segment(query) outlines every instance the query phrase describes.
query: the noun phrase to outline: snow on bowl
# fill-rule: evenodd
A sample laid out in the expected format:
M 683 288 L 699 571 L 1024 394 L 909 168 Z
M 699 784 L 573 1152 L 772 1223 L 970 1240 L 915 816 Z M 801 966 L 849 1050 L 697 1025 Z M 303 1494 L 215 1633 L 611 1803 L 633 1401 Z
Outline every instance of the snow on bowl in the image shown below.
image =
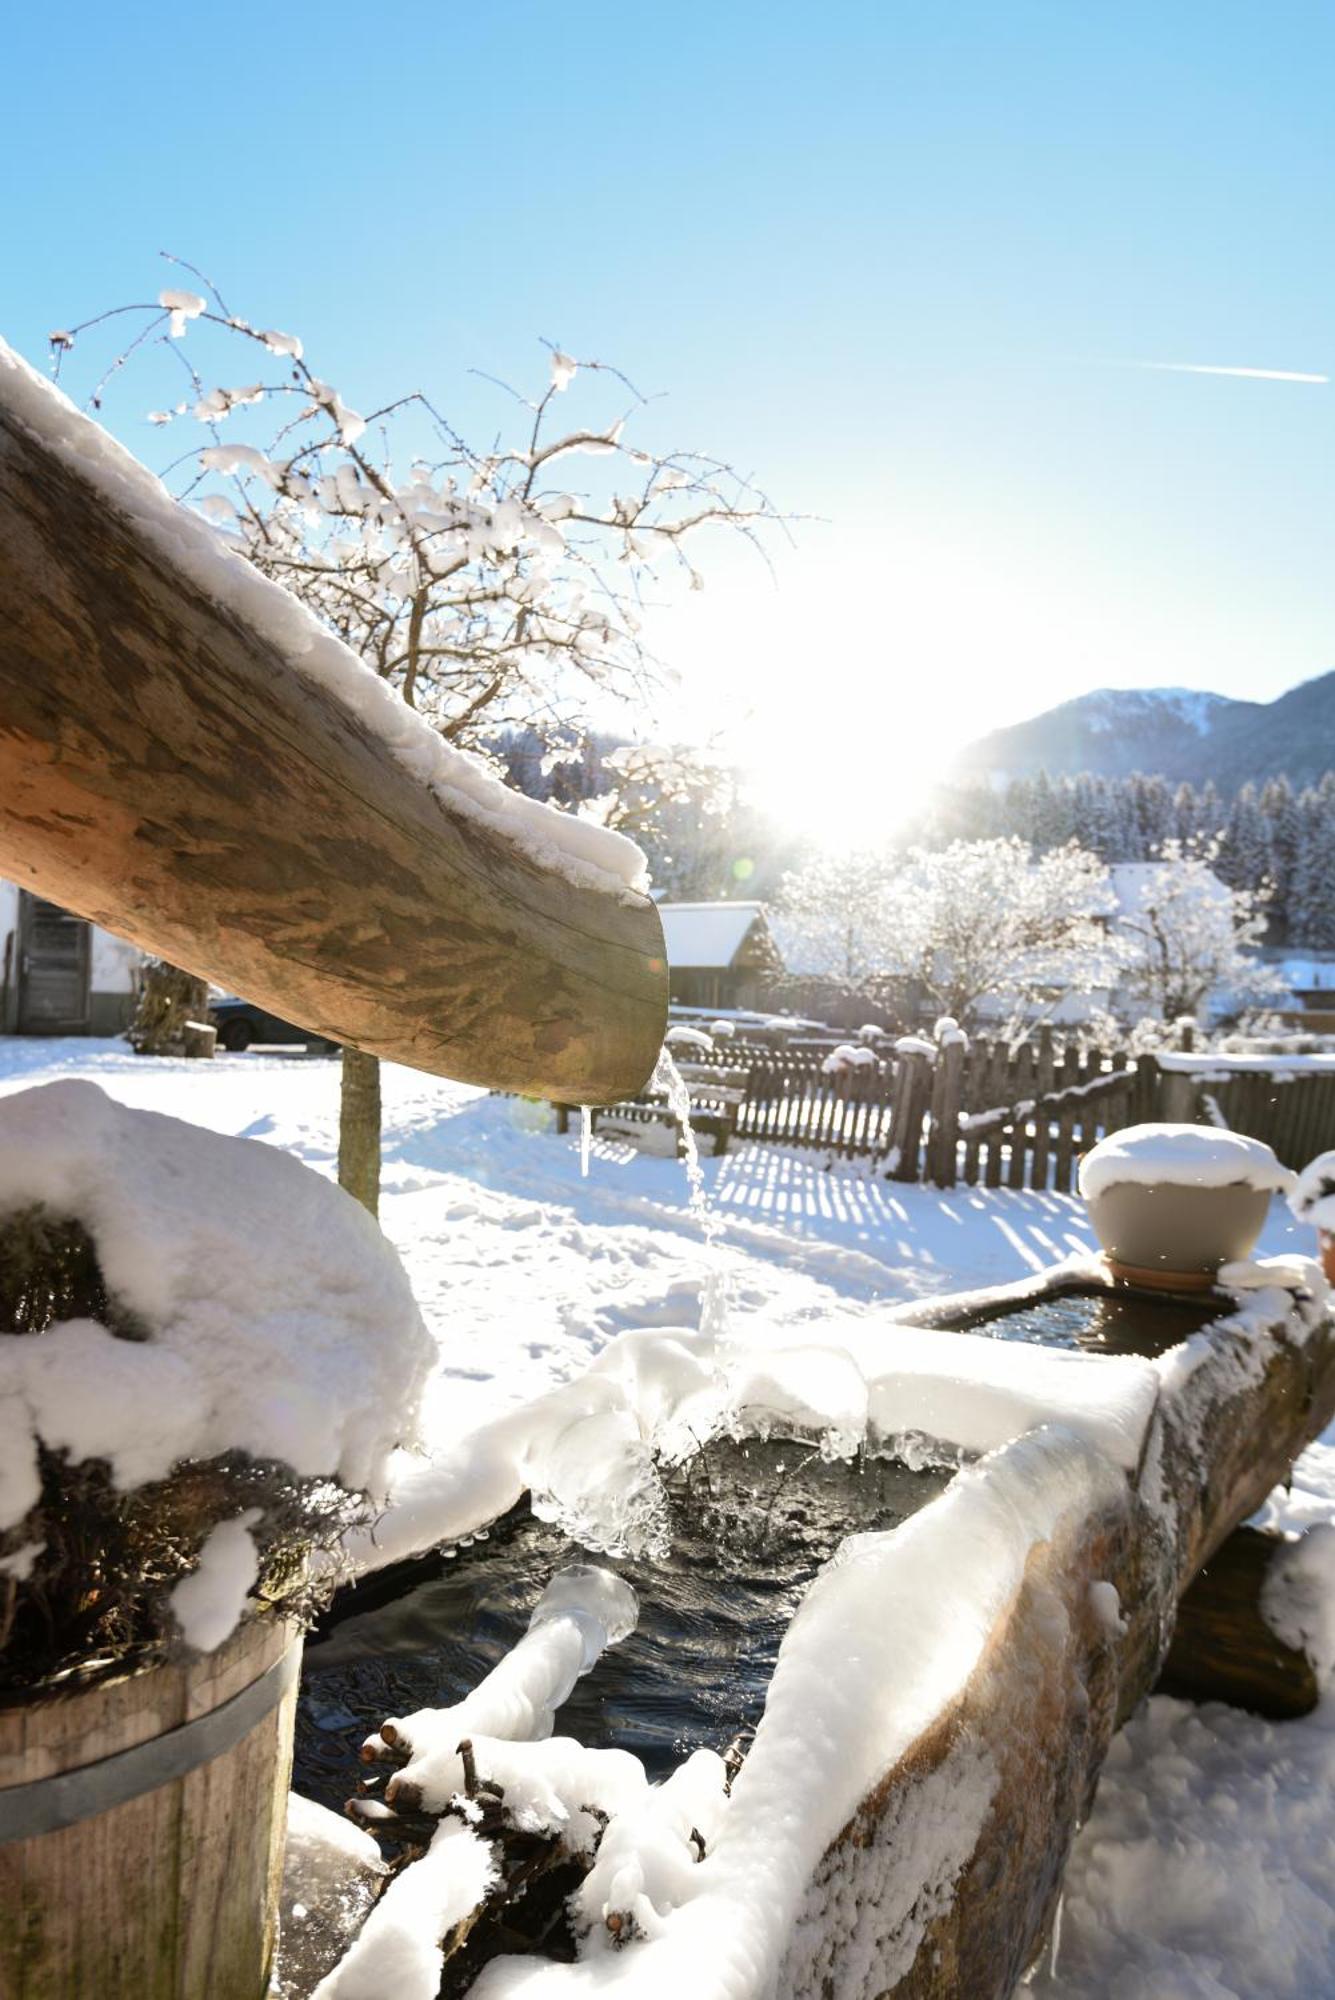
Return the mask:
M 1082 1161 L 1078 1180 L 1098 1238 L 1119 1276 L 1198 1287 L 1211 1281 L 1221 1264 L 1246 1260 L 1257 1242 L 1273 1193 L 1291 1191 L 1295 1179 L 1263 1141 L 1208 1126 L 1149 1122 L 1108 1135 Z

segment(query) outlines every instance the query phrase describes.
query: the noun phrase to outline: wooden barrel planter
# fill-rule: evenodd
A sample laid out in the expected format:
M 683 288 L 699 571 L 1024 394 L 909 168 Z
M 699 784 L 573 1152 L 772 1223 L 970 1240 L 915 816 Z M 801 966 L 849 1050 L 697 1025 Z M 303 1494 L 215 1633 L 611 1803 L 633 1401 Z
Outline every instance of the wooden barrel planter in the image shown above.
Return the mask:
M 151 1668 L 0 1710 L 0 1995 L 5 2000 L 263 2000 L 274 1948 L 301 1644 L 300 1632 L 276 1615 L 248 1619 L 216 1653 Z

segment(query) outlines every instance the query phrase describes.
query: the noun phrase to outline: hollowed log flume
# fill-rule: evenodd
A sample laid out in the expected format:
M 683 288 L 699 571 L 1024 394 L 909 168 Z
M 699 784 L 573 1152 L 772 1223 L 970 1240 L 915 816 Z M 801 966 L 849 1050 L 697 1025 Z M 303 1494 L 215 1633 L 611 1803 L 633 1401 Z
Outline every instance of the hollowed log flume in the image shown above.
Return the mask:
M 536 848 L 442 801 L 356 713 L 247 622 L 244 591 L 225 609 L 132 517 L 112 503 L 92 472 L 109 457 L 105 434 L 45 393 L 66 435 L 56 450 L 8 408 L 6 378 L 33 399 L 33 385 L 0 346 L 0 873 L 323 1036 L 441 1075 L 573 1102 L 607 1102 L 635 1094 L 653 1068 L 666 1021 L 667 975 L 660 920 L 647 895 L 572 882 Z M 190 516 L 175 524 L 186 539 L 211 532 Z
M 1055 1407 L 1050 1425 L 1022 1416 L 1015 1435 L 886 1535 L 818 1577 L 779 1652 L 759 1729 L 693 1893 L 660 1927 L 599 1966 L 598 1992 L 650 1997 L 690 1988 L 694 2000 L 822 2000 L 833 1991 L 850 2000 L 1005 2000 L 1045 1946 L 1068 1856 L 1114 1731 L 1157 1681 L 1183 1590 L 1239 1522 L 1254 1510 L 1335 1412 L 1335 1328 L 1302 1290 L 1267 1289 L 1184 1304 L 1099 1290 L 1095 1275 L 1056 1271 L 1028 1285 L 950 1299 L 890 1317 L 939 1327 L 942 1376 L 949 1378 L 954 1332 L 994 1335 L 1024 1373 L 1016 1338 L 1089 1343 L 1117 1357 L 1078 1368 L 1145 1371 L 1138 1433 L 1117 1462 Z M 841 1607 L 875 1611 L 860 1640 L 817 1660 L 798 1638 L 813 1606 L 837 1625 Z M 579 1995 L 579 1969 L 535 1957 L 507 1994 Z M 634 1741 L 634 1725 L 610 1698 L 604 1740 Z M 694 1718 L 681 1743 L 720 1741 L 739 1716 L 719 1714 L 717 1739 Z M 588 1742 L 598 1726 L 593 1676 L 575 1729 Z M 883 1327 L 886 1381 L 894 1382 L 895 1327 Z M 338 1672 L 316 1676 L 322 1699 L 338 1685 Z M 878 1426 L 893 1430 L 893 1407 L 880 1403 Z
M 1156 1683 L 1172 1637 L 1178 1600 L 1202 1566 L 1288 1473 L 1296 1456 L 1335 1416 L 1335 1326 L 1328 1315 L 1307 1331 L 1298 1312 L 1274 1316 L 1268 1336 L 1244 1335 L 1229 1325 L 1231 1301 L 1217 1295 L 1215 1321 L 1185 1344 L 1161 1350 L 1153 1329 L 1160 1304 L 1145 1299 L 1146 1350 L 1155 1356 L 1163 1384 L 1136 1471 L 1116 1500 L 1073 1510 L 1056 1538 L 1033 1551 L 1021 1589 L 996 1627 L 964 1689 L 862 1805 L 825 1858 L 811 1895 L 838 1875 L 847 1848 L 894 1841 L 897 1826 L 962 1741 L 987 1747 L 1000 1773 L 992 1804 L 946 1908 L 926 1923 L 902 1977 L 864 1990 L 905 2000 L 1006 2000 L 1049 1936 L 1072 1840 L 1088 1811 L 1112 1733 Z M 935 1304 L 929 1315 L 937 1325 L 977 1325 L 999 1302 L 980 1294 Z M 1053 1295 L 1044 1279 L 1009 1289 L 1005 1303 L 1014 1312 Z M 820 1980 L 797 1975 L 782 1988 L 787 2000 L 820 2000 Z M 1109 1615 L 1113 1601 L 1093 1587 L 1107 1583 L 1116 1588 L 1120 1631 Z M 1115 1318 L 1124 1334 L 1131 1308 L 1124 1300 Z M 888 1941 L 887 1958 L 903 1952 L 903 1935 Z M 1054 1642 L 1064 1620 L 1075 1643 Z M 1023 1438 L 995 1463 L 1026 1451 Z

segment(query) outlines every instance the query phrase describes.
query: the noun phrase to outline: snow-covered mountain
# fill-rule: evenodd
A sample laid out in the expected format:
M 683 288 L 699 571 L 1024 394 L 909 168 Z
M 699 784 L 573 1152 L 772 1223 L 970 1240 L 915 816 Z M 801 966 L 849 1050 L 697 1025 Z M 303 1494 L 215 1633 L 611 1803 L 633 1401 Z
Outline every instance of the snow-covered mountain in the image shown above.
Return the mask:
M 964 747 L 955 761 L 958 769 L 987 772 L 1000 779 L 1046 771 L 1053 775 L 1086 771 L 1113 777 L 1141 772 L 1229 787 L 1284 772 L 1296 783 L 1310 783 L 1335 764 L 1335 671 L 1305 683 L 1268 703 L 1251 702 L 1184 688 L 1098 690 L 1066 702 L 1031 719 L 993 732 Z

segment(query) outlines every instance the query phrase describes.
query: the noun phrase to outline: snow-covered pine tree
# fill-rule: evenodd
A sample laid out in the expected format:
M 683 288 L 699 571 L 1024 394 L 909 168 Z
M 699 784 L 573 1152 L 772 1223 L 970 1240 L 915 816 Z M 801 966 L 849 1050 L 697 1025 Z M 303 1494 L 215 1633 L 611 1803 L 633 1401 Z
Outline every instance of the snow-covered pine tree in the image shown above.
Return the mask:
M 1231 888 L 1259 890 L 1270 882 L 1272 870 L 1269 828 L 1261 811 L 1256 786 L 1248 782 L 1240 788 L 1231 805 L 1223 835 L 1217 846 L 1215 871 Z
M 1165 780 L 1157 775 L 1136 775 L 1132 782 L 1136 815 L 1144 857 L 1150 859 L 1157 857 L 1174 837 L 1175 819 L 1172 795 Z
M 1305 789 L 1298 801 L 1299 839 L 1289 899 L 1290 942 L 1303 948 L 1320 951 L 1335 950 L 1335 774 L 1328 773 L 1319 786 Z
M 1301 835 L 1301 823 L 1296 796 L 1286 775 L 1267 780 L 1260 793 L 1260 810 L 1268 832 L 1272 889 L 1270 910 L 1271 928 L 1279 937 L 1287 939 L 1290 931 L 1292 889 Z
M 1182 781 L 1173 794 L 1174 837 L 1185 846 L 1190 847 L 1199 839 L 1203 831 L 1200 820 L 1200 802 L 1195 789 L 1189 781 Z
M 1222 836 L 1227 816 L 1227 812 L 1213 779 L 1207 779 L 1197 792 L 1198 807 L 1197 842 L 1201 845 L 1211 845 Z

